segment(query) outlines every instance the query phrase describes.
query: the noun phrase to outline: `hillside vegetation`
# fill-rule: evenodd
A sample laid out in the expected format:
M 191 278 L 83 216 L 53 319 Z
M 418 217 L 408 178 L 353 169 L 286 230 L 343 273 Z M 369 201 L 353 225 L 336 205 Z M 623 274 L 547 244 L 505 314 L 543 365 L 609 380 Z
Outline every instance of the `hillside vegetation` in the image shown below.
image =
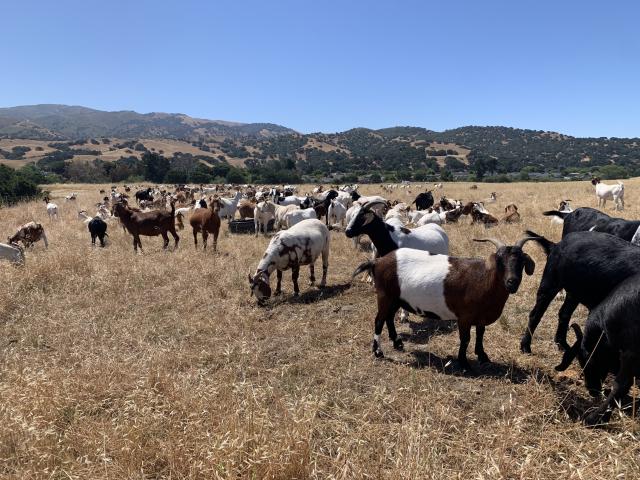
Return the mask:
M 466 179 L 494 181 L 562 179 L 583 179 L 595 174 L 603 178 L 623 178 L 640 175 L 640 138 L 577 138 L 557 133 L 501 127 L 465 127 L 439 132 L 416 127 L 398 127 L 376 130 L 361 128 L 330 134 L 322 133 L 300 134 L 284 127 L 268 124 L 237 124 L 219 121 L 200 120 L 177 114 L 138 114 L 134 112 L 102 112 L 81 107 L 47 105 L 0 109 L 0 162 L 19 169 L 31 162 L 52 181 L 97 182 L 140 180 L 175 182 L 242 181 L 274 183 L 309 181 L 378 183 L 382 181 L 412 181 Z M 142 165 L 151 161 L 164 163 L 158 168 L 170 176 L 157 179 L 145 176 Z M 154 155 L 143 160 L 145 152 Z

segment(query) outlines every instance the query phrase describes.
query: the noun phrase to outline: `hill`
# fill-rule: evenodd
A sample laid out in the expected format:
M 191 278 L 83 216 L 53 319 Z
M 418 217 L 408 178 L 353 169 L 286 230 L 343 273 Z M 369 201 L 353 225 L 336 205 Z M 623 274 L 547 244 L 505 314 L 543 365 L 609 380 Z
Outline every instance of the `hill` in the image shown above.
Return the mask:
M 293 130 L 278 125 L 266 123 L 253 123 L 247 124 L 215 120 L 196 119 L 183 114 L 171 113 L 154 113 L 142 114 L 131 111 L 106 112 L 79 106 L 45 104 L 37 105 L 0 108 L 0 138 L 19 138 L 37 140 L 74 140 L 99 137 L 115 137 L 128 139 L 145 137 L 152 138 L 184 139 L 191 140 L 217 136 L 236 138 L 245 137 L 265 138 L 286 133 L 293 133 Z

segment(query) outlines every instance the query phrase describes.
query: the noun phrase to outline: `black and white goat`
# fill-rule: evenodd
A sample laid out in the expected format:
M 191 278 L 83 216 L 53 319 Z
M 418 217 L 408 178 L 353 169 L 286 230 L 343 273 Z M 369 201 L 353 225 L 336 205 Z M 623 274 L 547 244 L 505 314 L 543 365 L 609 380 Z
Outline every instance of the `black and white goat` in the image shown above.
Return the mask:
M 399 248 L 411 248 L 428 251 L 432 254 L 442 254 L 447 255 L 449 251 L 449 240 L 447 234 L 438 224 L 428 224 L 411 230 L 384 222 L 373 209 L 376 202 L 369 202 L 361 207 L 348 223 L 345 233 L 348 238 L 353 238 L 359 235 L 368 235 L 375 247 L 379 256 L 383 256 L 390 252 Z
M 323 271 L 322 279 L 319 286 L 325 287 L 329 260 L 330 233 L 327 227 L 320 221 L 316 219 L 308 219 L 300 222 L 285 231 L 279 232 L 273 236 L 266 251 L 261 260 L 253 277 L 249 273 L 249 282 L 252 294 L 256 296 L 259 304 L 263 304 L 271 295 L 271 288 L 269 282 L 270 275 L 276 270 L 277 278 L 276 295 L 281 294 L 282 271 L 291 269 L 294 288 L 294 297 L 299 294 L 298 278 L 300 266 L 309 265 L 310 269 L 310 282 L 312 286 L 315 282 L 314 265 L 318 256 L 322 255 Z
M 536 302 L 529 315 L 528 325 L 521 339 L 520 348 L 525 353 L 531 353 L 531 345 L 532 337 L 545 312 L 553 299 L 563 288 L 566 293 L 566 297 L 559 311 L 558 325 L 555 336 L 555 341 L 564 351 L 569 348 L 566 339 L 569 322 L 573 313 L 580 303 L 590 310 L 594 309 L 618 285 L 628 277 L 640 274 L 640 248 L 618 237 L 604 233 L 590 231 L 569 233 L 557 244 L 531 231 L 527 231 L 528 235 L 542 247 L 548 258 L 537 293 Z
M 612 409 L 624 399 L 633 384 L 635 378 L 640 377 L 640 273 L 629 277 L 618 285 L 594 308 L 590 312 L 586 322 L 584 336 L 578 324 L 572 324 L 578 341 L 564 353 L 562 363 L 555 368 L 559 371 L 565 370 L 577 356 L 584 373 L 585 384 L 591 395 L 597 398 L 601 397 L 603 383 L 609 373 L 616 374 L 613 388 L 605 401 L 585 417 L 585 422 L 591 426 L 609 420 Z
M 475 351 L 480 362 L 489 362 L 483 347 L 483 337 L 486 326 L 495 322 L 500 316 L 509 295 L 517 292 L 521 282 L 523 268 L 529 276 L 534 273 L 535 263 L 521 248 L 531 238 L 525 237 L 509 247 L 497 239 L 484 239 L 475 241 L 492 242 L 498 250 L 487 259 L 450 257 L 445 255 L 432 255 L 424 251 L 406 248 L 401 248 L 381 258 L 361 264 L 354 273 L 353 277 L 368 270 L 374 278 L 378 304 L 373 343 L 373 351 L 376 357 L 382 357 L 383 353 L 380 344 L 380 336 L 385 322 L 395 349 L 403 349 L 403 341 L 397 337 L 394 322 L 395 313 L 401 308 L 426 317 L 448 320 L 457 320 L 460 339 L 458 360 L 462 368 L 471 370 L 466 357 L 466 352 L 470 339 L 471 326 L 476 326 L 476 338 Z

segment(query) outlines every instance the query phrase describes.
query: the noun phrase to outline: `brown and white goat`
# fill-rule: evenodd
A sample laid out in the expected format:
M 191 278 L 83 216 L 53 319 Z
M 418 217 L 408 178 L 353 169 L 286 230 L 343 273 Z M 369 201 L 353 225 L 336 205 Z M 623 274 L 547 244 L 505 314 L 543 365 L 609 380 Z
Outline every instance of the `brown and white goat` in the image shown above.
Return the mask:
M 46 234 L 42 225 L 35 222 L 30 222 L 20 226 L 15 234 L 8 238 L 8 244 L 16 244 L 21 241 L 26 249 L 38 241 L 43 240 L 46 248 L 48 248 L 48 241 Z
M 220 227 L 220 218 L 218 214 L 219 211 L 224 205 L 213 197 L 210 201 L 208 208 L 200 208 L 194 211 L 189 220 L 193 233 L 195 247 L 197 248 L 197 234 L 201 232 L 204 248 L 206 251 L 209 232 L 213 235 L 213 248 L 215 252 L 217 249 L 217 243 Z
M 174 239 L 174 248 L 177 248 L 179 240 L 175 227 L 175 203 L 171 201 L 171 212 L 156 210 L 148 212 L 137 212 L 127 206 L 127 202 L 119 202 L 114 204 L 112 214 L 120 219 L 123 226 L 133 237 L 133 242 L 134 250 L 137 252 L 139 246 L 142 251 L 142 245 L 140 240 L 140 236 L 156 236 L 161 235 L 164 241 L 163 248 L 167 249 L 169 242 L 167 232 L 171 233 Z
M 498 251 L 487 259 L 450 257 L 445 255 L 431 255 L 427 252 L 413 249 L 403 248 L 393 251 L 381 258 L 361 264 L 352 276 L 368 271 L 374 276 L 378 308 L 375 324 L 373 351 L 376 357 L 382 357 L 383 353 L 380 344 L 380 336 L 385 322 L 395 349 L 403 350 L 403 341 L 397 337 L 393 317 L 400 308 L 430 318 L 439 318 L 445 320 L 457 320 L 460 339 L 458 360 L 462 368 L 471 370 L 466 357 L 466 352 L 470 339 L 471 326 L 476 326 L 476 337 L 475 352 L 482 363 L 490 361 L 482 346 L 485 327 L 493 323 L 500 317 L 509 294 L 516 293 L 521 282 L 523 268 L 528 275 L 533 275 L 535 263 L 521 248 L 531 237 L 524 237 L 511 247 L 494 238 L 475 240 L 494 243 Z
M 518 212 L 518 207 L 514 204 L 510 204 L 505 207 L 505 216 L 501 219 L 502 223 L 506 223 L 510 224 L 515 223 L 519 223 L 521 220 L 520 214 Z

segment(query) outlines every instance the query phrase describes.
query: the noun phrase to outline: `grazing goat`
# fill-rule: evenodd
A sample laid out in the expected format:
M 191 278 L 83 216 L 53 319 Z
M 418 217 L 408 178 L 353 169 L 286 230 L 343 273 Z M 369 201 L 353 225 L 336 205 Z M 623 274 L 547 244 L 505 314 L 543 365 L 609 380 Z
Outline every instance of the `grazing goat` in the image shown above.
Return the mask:
M 496 192 L 492 192 L 491 191 L 490 196 L 487 200 L 487 203 L 495 203 L 497 200 L 497 194 Z
M 483 224 L 486 228 L 491 227 L 496 225 L 500 222 L 497 218 L 486 212 L 486 210 L 481 204 L 470 202 L 463 208 L 462 213 L 466 214 L 470 213 L 472 220 L 471 224 Z
M 612 217 L 598 210 L 587 207 L 581 207 L 569 213 L 565 213 L 558 211 L 547 211 L 542 214 L 549 216 L 557 216 L 563 219 L 563 229 L 562 234 L 563 238 L 568 234 L 573 232 L 596 231 L 610 234 L 621 238 L 636 245 L 640 245 L 640 221 L 635 221 Z
M 27 248 L 38 241 L 43 240 L 46 249 L 48 246 L 48 240 L 44 229 L 41 224 L 34 222 L 30 222 L 20 226 L 15 234 L 8 238 L 8 244 L 16 244 L 21 241 L 25 248 Z
M 594 308 L 590 312 L 585 324 L 584 336 L 578 324 L 572 324 L 578 341 L 564 353 L 561 364 L 556 367 L 557 372 L 565 370 L 577 356 L 582 368 L 586 387 L 591 395 L 597 398 L 601 397 L 603 384 L 609 372 L 616 374 L 613 388 L 605 401 L 585 417 L 585 424 L 595 425 L 609 420 L 612 410 L 617 404 L 621 404 L 634 382 L 640 375 L 640 278 L 640 273 L 627 278 L 617 286 Z
M 520 346 L 522 352 L 530 354 L 532 337 L 545 312 L 553 299 L 563 288 L 567 294 L 559 312 L 555 341 L 563 351 L 569 348 L 566 339 L 568 327 L 572 314 L 580 303 L 590 310 L 594 308 L 619 284 L 628 277 L 640 274 L 640 248 L 618 237 L 598 232 L 577 232 L 566 234 L 559 243 L 554 243 L 530 230 L 526 232 L 542 247 L 548 258 L 537 293 L 536 302 L 529 315 L 528 325 L 521 339 Z
M 277 270 L 277 283 L 275 294 L 281 294 L 282 272 L 291 268 L 294 288 L 294 297 L 299 294 L 298 278 L 300 266 L 309 265 L 310 269 L 310 282 L 312 286 L 315 282 L 314 265 L 317 258 L 322 254 L 323 273 L 319 287 L 325 287 L 329 261 L 330 245 L 330 234 L 328 228 L 320 221 L 316 219 L 309 219 L 301 222 L 286 231 L 279 232 L 273 236 L 262 259 L 258 265 L 256 272 L 253 277 L 249 274 L 248 278 L 251 290 L 251 294 L 255 295 L 259 304 L 263 304 L 271 295 L 269 279 L 274 270 Z
M 203 209 L 197 209 L 191 216 L 189 221 L 192 228 L 195 249 L 197 246 L 197 234 L 201 233 L 203 240 L 204 250 L 206 250 L 209 232 L 213 235 L 213 248 L 215 252 L 217 249 L 217 240 L 219 235 L 220 225 L 220 218 L 218 214 L 219 210 L 223 207 L 222 203 L 214 199 L 210 203 L 209 208 Z
M 431 191 L 426 191 L 428 192 L 419 193 L 410 205 L 416 204 L 416 210 L 426 210 L 434 205 L 434 199 Z
M 54 203 L 50 202 L 48 197 L 47 196 L 44 200 L 46 205 L 47 214 L 48 214 L 50 220 L 56 219 L 60 218 L 58 216 L 58 206 Z
M 113 209 L 112 214 L 119 218 L 123 226 L 133 237 L 134 252 L 138 252 L 138 246 L 142 251 L 142 245 L 140 240 L 140 236 L 156 236 L 161 235 L 163 239 L 163 248 L 167 249 L 169 242 L 167 232 L 171 233 L 174 239 L 174 249 L 178 247 L 179 237 L 175 228 L 175 203 L 171 201 L 171 211 L 169 212 L 159 210 L 147 212 L 137 212 L 132 209 L 124 202 L 120 202 L 113 205 Z
M 505 215 L 500 222 L 509 224 L 518 223 L 521 221 L 521 217 L 518 211 L 518 207 L 514 204 L 510 204 L 505 207 Z
M 277 206 L 269 200 L 258 202 L 254 209 L 254 218 L 255 236 L 258 236 L 259 231 L 262 229 L 264 236 L 267 236 L 267 232 L 269 221 L 276 219 L 276 212 Z
M 74 201 L 77 199 L 77 195 L 79 195 L 75 192 L 74 192 L 69 195 L 65 196 L 65 201 Z
M 403 342 L 397 336 L 393 317 L 399 308 L 430 318 L 437 318 L 445 320 L 457 320 L 460 340 L 458 362 L 462 368 L 471 371 L 466 355 L 472 325 L 476 327 L 476 338 L 475 351 L 481 363 L 490 361 L 482 346 L 485 327 L 495 322 L 500 316 L 509 295 L 517 292 L 522 279 L 523 268 L 529 276 L 534 272 L 535 264 L 529 255 L 523 252 L 522 247 L 530 238 L 524 237 L 511 247 L 495 239 L 473 240 L 493 243 L 498 251 L 487 259 L 450 257 L 445 255 L 432 255 L 424 251 L 407 248 L 400 248 L 379 259 L 361 264 L 354 272 L 353 277 L 368 270 L 374 277 L 378 304 L 372 350 L 377 358 L 383 356 L 379 338 L 385 322 L 395 349 L 402 350 Z
M 596 196 L 598 200 L 598 207 L 604 208 L 607 200 L 613 200 L 615 210 L 624 210 L 624 184 L 621 182 L 615 185 L 608 185 L 601 182 L 600 178 L 595 177 L 590 181 L 595 187 Z
M 96 238 L 99 238 L 101 248 L 105 246 L 104 237 L 109 235 L 106 233 L 107 229 L 107 224 L 100 216 L 96 216 L 88 222 L 88 229 L 90 233 L 92 242 L 92 246 L 96 246 L 95 245 Z
M 17 244 L 9 244 L 0 243 L 0 259 L 4 259 L 9 261 L 14 264 L 23 265 L 25 262 L 25 257 L 23 249 Z
M 373 211 L 371 202 L 364 205 L 353 217 L 347 226 L 345 233 L 348 238 L 353 238 L 359 235 L 368 235 L 375 247 L 379 256 L 383 256 L 392 251 L 404 247 L 428 251 L 433 254 L 449 254 L 449 243 L 447 235 L 440 226 L 432 224 L 425 225 L 411 230 L 386 223 Z
M 140 190 L 135 193 L 135 197 L 138 204 L 143 200 L 148 201 L 153 201 L 152 188 L 148 188 L 144 190 Z M 112 197 L 115 201 L 116 199 L 114 197 L 115 192 L 112 192 Z

